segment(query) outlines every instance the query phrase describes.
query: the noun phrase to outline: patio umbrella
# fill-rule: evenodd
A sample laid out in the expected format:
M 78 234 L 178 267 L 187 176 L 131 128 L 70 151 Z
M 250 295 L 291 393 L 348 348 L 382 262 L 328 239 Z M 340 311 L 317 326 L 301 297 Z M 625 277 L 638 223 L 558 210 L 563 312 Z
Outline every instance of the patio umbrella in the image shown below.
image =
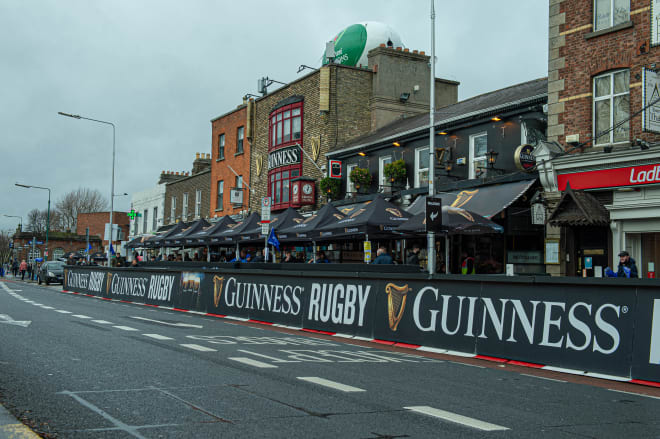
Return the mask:
M 448 206 L 442 206 L 442 233 L 451 235 L 458 234 L 471 235 L 495 233 L 503 233 L 503 227 L 496 223 L 476 213 L 460 208 Z M 407 234 L 426 234 L 425 224 L 426 218 L 425 212 L 420 212 L 414 216 L 407 222 L 396 228 L 396 232 Z

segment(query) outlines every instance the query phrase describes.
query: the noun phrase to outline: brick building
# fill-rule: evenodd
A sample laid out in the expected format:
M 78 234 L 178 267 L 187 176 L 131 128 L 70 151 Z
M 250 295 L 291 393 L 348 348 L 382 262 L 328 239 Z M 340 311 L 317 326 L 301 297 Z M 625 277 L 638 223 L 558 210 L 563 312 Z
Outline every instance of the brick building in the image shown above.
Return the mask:
M 13 255 L 20 260 L 32 261 L 35 258 L 40 258 L 45 256 L 46 238 L 45 234 L 34 234 L 31 232 L 17 232 L 12 237 L 13 241 L 14 251 Z M 83 235 L 61 232 L 56 232 L 50 231 L 48 245 L 50 255 L 47 260 L 55 260 L 59 258 L 64 254 L 68 252 L 84 252 L 86 248 L 86 238 L 83 232 Z M 103 245 L 99 236 L 90 236 L 91 253 L 103 251 Z M 30 242 L 34 239 L 36 240 L 34 251 Z
M 78 213 L 76 233 L 84 237 L 86 232 L 86 228 L 89 228 L 89 232 L 90 236 L 96 236 L 103 240 L 101 245 L 105 249 L 109 242 L 104 239 L 105 231 L 105 224 L 109 224 L 109 212 L 97 212 L 93 213 Z M 130 222 L 126 212 L 121 212 L 113 211 L 113 223 L 119 226 L 121 232 L 119 241 L 123 242 L 127 241 L 129 236 Z M 118 242 L 115 242 L 115 250 L 118 254 L 121 250 L 121 247 Z
M 180 221 L 187 222 L 202 218 L 208 218 L 210 207 L 211 169 L 211 154 L 197 153 L 191 172 L 162 172 L 159 183 L 166 185 L 164 208 L 163 225 L 174 224 Z
M 657 184 L 660 180 L 656 166 L 660 164 L 659 106 L 656 101 L 660 79 L 656 71 L 660 58 L 658 27 L 660 8 L 653 8 L 654 0 L 551 0 L 549 10 L 548 113 L 548 139 L 557 143 L 536 151 L 550 219 L 545 235 L 548 240 L 560 243 L 559 259 L 546 267 L 549 273 L 567 275 L 599 275 L 603 266 L 617 266 L 619 251 L 626 250 L 637 260 L 641 275 L 645 276 L 654 268 L 652 263 L 660 262 L 660 208 L 654 200 L 660 196 Z M 583 219 L 578 221 L 570 215 L 578 209 L 583 211 Z
M 254 126 L 247 128 L 252 133 L 251 146 L 250 185 L 254 191 L 250 199 L 250 209 L 258 212 L 260 199 L 264 196 L 271 196 L 273 211 L 304 205 L 297 197 L 296 179 L 305 178 L 315 182 L 327 175 L 325 154 L 351 139 L 370 132 L 398 118 L 403 118 L 428 111 L 430 74 L 429 57 L 422 52 L 386 47 L 384 44 L 368 52 L 369 67 L 365 68 L 328 64 L 254 101 Z M 457 102 L 458 82 L 436 79 L 436 102 L 438 108 Z M 318 198 L 311 197 L 311 208 L 318 207 Z M 252 103 L 248 103 L 246 111 L 250 115 Z M 317 188 L 306 183 L 303 188 Z
M 250 161 L 251 147 L 248 139 L 252 137 L 252 133 L 245 131 L 248 127 L 247 120 L 247 101 L 237 108 L 212 120 L 212 157 L 211 168 L 210 217 L 217 217 L 228 215 L 234 215 L 246 210 L 249 204 L 250 192 L 247 188 L 250 184 Z M 252 112 L 254 101 L 251 100 L 250 107 Z

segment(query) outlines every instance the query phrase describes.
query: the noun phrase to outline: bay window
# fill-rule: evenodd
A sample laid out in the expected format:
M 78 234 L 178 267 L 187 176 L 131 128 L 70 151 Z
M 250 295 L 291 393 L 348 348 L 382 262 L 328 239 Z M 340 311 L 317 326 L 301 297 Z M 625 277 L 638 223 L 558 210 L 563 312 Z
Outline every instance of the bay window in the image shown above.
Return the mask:
M 269 120 L 268 196 L 271 196 L 272 209 L 283 209 L 289 207 L 291 202 L 291 180 L 301 176 L 302 170 L 302 116 L 303 102 L 301 98 L 293 97 L 284 101 L 272 110 Z

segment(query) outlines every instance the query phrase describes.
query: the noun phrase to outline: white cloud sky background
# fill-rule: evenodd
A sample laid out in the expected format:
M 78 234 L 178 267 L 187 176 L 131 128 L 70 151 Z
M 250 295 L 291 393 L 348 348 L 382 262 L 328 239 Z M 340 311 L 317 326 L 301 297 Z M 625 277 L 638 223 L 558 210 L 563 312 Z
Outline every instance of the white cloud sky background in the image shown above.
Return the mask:
M 47 208 L 47 192 L 14 187 L 15 182 L 52 188 L 52 206 L 61 195 L 82 186 L 100 190 L 106 197 L 110 197 L 112 132 L 109 126 L 58 116 L 58 110 L 115 123 L 117 152 L 115 193 L 131 193 L 155 186 L 162 170 L 189 171 L 196 152 L 211 153 L 211 119 L 238 106 L 246 93 L 256 94 L 257 79 L 266 76 L 286 83 L 297 78 L 298 65 L 318 66 L 326 42 L 345 26 L 362 21 L 379 21 L 394 27 L 408 48 L 430 52 L 430 0 L 335 0 L 331 2 L 280 0 L 206 1 L 98 0 L 0 0 L 0 181 L 0 214 L 27 216 L 31 208 Z M 544 0 L 462 0 L 436 0 L 436 76 L 460 81 L 459 100 L 547 75 L 548 2 Z M 131 196 L 116 198 L 115 210 L 129 211 Z M 17 220 L 0 216 L 0 229 L 15 229 Z

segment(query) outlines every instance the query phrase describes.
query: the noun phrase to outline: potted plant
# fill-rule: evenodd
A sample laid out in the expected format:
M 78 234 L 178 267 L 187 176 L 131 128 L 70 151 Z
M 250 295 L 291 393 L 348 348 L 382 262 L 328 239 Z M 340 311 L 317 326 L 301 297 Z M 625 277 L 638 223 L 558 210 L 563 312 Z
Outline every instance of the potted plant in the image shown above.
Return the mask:
M 341 179 L 334 178 L 328 177 L 324 177 L 326 178 L 321 179 L 319 185 L 320 188 L 323 193 L 327 194 L 328 198 L 332 200 L 336 200 L 339 199 L 340 193 L 341 183 Z
M 407 174 L 406 167 L 404 160 L 400 159 L 390 163 L 385 164 L 383 172 L 384 172 L 385 176 L 389 178 L 394 187 L 394 183 L 399 183 L 404 182 Z
M 349 178 L 354 183 L 355 187 L 358 191 L 365 191 L 370 186 L 372 177 L 368 170 L 369 169 L 356 167 L 351 171 Z

